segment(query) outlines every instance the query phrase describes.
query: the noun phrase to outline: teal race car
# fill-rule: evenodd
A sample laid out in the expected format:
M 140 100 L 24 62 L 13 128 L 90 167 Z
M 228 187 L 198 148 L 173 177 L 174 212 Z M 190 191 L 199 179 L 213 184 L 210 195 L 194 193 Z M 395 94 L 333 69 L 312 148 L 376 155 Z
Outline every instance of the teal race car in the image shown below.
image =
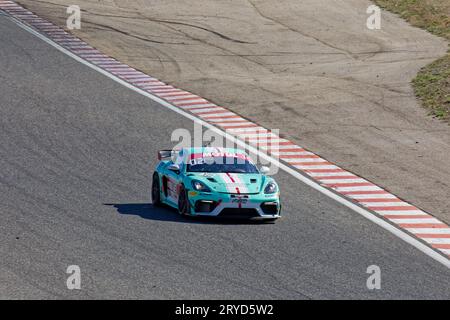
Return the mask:
M 280 217 L 281 208 L 279 187 L 272 177 L 266 176 L 270 168 L 264 167 L 258 168 L 244 151 L 232 148 L 223 148 L 203 147 L 201 148 L 184 148 L 180 150 L 163 150 L 158 153 L 159 163 L 153 175 L 152 188 L 152 202 L 155 206 L 166 204 L 177 209 L 181 215 L 192 216 L 213 216 L 233 218 L 241 218 L 275 220 Z

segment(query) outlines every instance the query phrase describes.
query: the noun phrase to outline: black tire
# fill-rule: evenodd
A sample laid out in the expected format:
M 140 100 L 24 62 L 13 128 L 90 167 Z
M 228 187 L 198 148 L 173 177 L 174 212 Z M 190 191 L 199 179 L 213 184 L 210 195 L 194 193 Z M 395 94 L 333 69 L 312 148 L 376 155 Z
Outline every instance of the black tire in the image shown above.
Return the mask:
M 155 206 L 161 206 L 161 193 L 159 177 L 157 173 L 155 172 L 153 176 L 152 187 L 152 204 Z
M 186 216 L 190 215 L 190 203 L 189 203 L 187 190 L 182 185 L 178 199 L 178 211 L 180 215 Z

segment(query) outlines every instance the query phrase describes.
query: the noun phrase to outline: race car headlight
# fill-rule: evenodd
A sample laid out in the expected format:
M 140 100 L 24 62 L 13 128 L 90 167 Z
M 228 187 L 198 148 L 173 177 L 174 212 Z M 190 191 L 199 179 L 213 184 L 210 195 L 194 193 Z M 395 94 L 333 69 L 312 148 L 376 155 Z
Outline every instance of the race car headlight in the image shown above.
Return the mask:
M 276 190 L 278 189 L 276 184 L 272 182 L 270 182 L 270 184 L 269 182 L 265 188 L 264 193 L 267 194 L 272 194 L 278 191 Z
M 192 188 L 193 186 L 194 190 L 204 192 L 211 192 L 211 189 L 203 183 L 197 180 L 193 180 L 192 183 Z

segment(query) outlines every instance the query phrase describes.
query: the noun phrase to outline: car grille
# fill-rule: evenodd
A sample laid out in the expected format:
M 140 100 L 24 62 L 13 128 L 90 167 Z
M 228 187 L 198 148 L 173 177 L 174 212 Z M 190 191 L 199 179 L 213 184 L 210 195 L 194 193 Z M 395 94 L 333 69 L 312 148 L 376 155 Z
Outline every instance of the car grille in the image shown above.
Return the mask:
M 249 218 L 254 217 L 259 217 L 259 215 L 256 209 L 252 208 L 225 208 L 220 212 L 219 216 L 222 217 L 236 218 L 241 217 Z

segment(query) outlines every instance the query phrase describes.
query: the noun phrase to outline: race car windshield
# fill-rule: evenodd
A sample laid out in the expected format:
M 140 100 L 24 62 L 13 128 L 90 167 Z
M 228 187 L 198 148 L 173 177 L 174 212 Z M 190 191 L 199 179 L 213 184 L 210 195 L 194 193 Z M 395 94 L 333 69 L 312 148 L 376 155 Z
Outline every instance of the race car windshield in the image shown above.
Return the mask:
M 223 173 L 259 173 L 255 165 L 248 160 L 249 159 L 245 159 L 234 157 L 212 157 L 210 158 L 201 158 L 191 159 L 187 166 L 187 172 Z

